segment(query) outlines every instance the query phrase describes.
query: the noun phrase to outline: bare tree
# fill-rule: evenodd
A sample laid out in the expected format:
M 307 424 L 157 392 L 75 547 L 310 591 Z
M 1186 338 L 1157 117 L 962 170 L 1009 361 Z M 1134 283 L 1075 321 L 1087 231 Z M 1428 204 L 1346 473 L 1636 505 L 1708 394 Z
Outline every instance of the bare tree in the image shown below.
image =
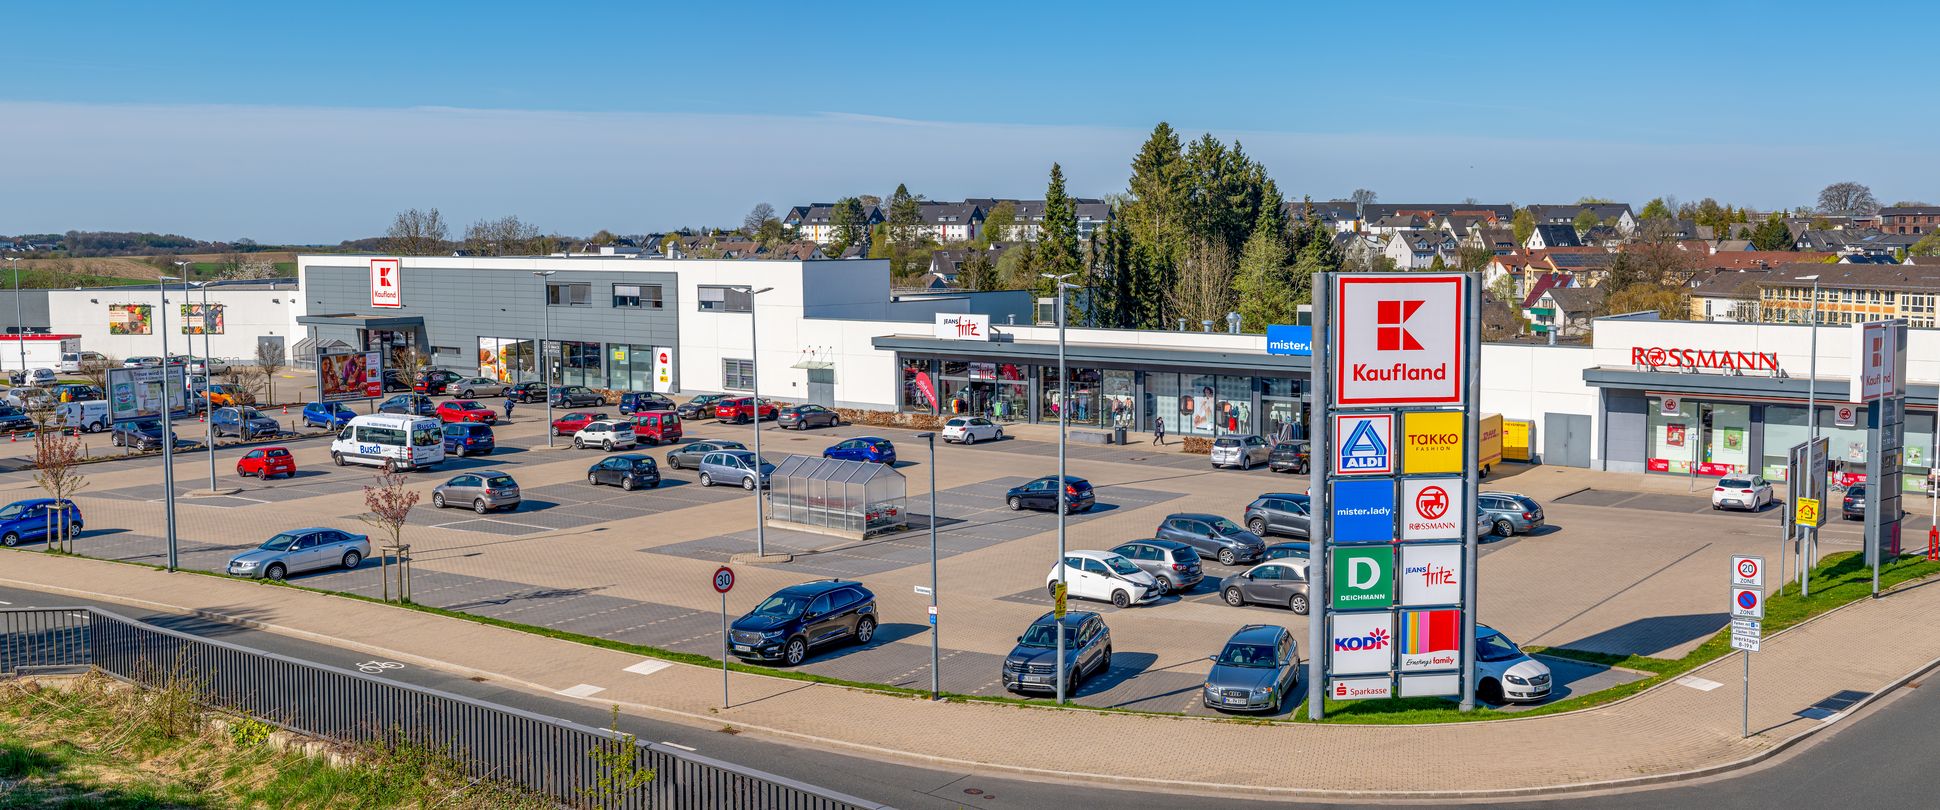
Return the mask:
M 71 551 L 73 516 L 67 506 L 68 499 L 87 486 L 87 479 L 77 471 L 87 454 L 82 438 L 59 428 L 57 418 L 41 419 L 34 440 L 35 481 L 56 504 L 48 513 L 47 551 Z M 16 535 L 0 536 L 0 544 L 11 546 L 20 542 Z
M 744 218 L 743 225 L 745 233 L 752 237 L 759 234 L 764 224 L 775 217 L 775 210 L 772 205 L 766 202 L 756 204 Z
M 212 275 L 221 278 L 241 278 L 247 259 L 244 254 L 232 252 L 224 255 L 215 264 L 215 271 Z M 191 273 L 195 267 L 191 265 Z
M 1867 214 L 1877 213 L 1880 205 L 1868 186 L 1850 180 L 1827 185 L 1818 195 L 1818 209 L 1823 213 L 1840 215 Z
M 396 553 L 403 557 L 402 532 L 407 523 L 409 513 L 420 497 L 418 492 L 407 488 L 410 479 L 387 464 L 375 474 L 375 485 L 364 485 L 365 502 L 368 512 L 358 518 L 388 539 L 388 552 L 382 548 L 376 551 L 383 560 L 386 553 Z M 401 585 L 400 598 L 408 603 L 408 585 Z
M 273 391 L 275 377 L 287 363 L 286 351 L 280 342 L 266 341 L 259 341 L 255 353 L 255 374 L 261 379 L 265 394 L 263 402 L 271 405 L 276 402 Z
M 1232 281 L 1235 264 L 1222 241 L 1195 239 L 1189 246 L 1168 296 L 1171 312 L 1188 321 L 1188 328 L 1198 326 L 1201 321 L 1211 320 L 1222 327 L 1227 313 L 1233 309 Z
M 448 248 L 448 230 L 439 210 L 434 207 L 425 212 L 414 208 L 397 214 L 386 235 L 385 251 L 397 255 L 436 255 L 445 253 Z
M 1370 205 L 1375 203 L 1378 196 L 1376 192 L 1372 190 L 1364 188 L 1357 188 L 1350 195 L 1349 200 L 1360 206 Z
M 477 221 L 467 228 L 465 236 L 466 249 L 474 255 L 483 256 L 527 255 L 540 246 L 541 234 L 538 227 L 524 222 L 514 215 L 509 215 L 499 219 Z
M 100 359 L 84 360 L 80 363 L 80 376 L 98 389 L 105 392 L 107 388 L 107 373 L 110 368 L 119 367 L 119 363 L 115 358 L 104 356 Z

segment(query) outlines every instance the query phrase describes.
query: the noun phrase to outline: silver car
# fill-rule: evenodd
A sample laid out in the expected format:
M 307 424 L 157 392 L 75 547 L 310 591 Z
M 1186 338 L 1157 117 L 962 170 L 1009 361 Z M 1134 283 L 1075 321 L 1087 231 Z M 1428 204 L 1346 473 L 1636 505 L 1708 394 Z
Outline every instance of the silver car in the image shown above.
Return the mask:
M 743 450 L 747 447 L 741 442 L 729 440 L 702 440 L 685 444 L 675 448 L 668 453 L 667 462 L 670 467 L 677 469 L 696 468 L 709 453 L 725 450 Z
M 496 397 L 503 396 L 509 384 L 492 378 L 476 377 L 457 379 L 449 383 L 445 389 L 449 392 L 456 392 L 456 396 L 468 399 L 484 397 Z
M 703 487 L 718 484 L 738 484 L 743 488 L 751 491 L 757 488 L 756 466 L 759 460 L 758 485 L 764 488 L 768 486 L 770 475 L 775 468 L 773 464 L 758 459 L 751 450 L 725 450 L 710 453 L 703 457 L 699 466 L 699 482 Z
M 1253 434 L 1230 434 L 1216 438 L 1211 449 L 1210 460 L 1213 467 L 1238 467 L 1242 469 L 1249 469 L 1256 464 L 1264 464 L 1270 460 L 1272 446 L 1261 437 Z
M 313 527 L 282 532 L 266 541 L 257 548 L 231 558 L 225 569 L 228 574 L 241 577 L 280 580 L 291 574 L 337 567 L 354 570 L 371 553 L 368 537 L 328 528 Z
M 520 488 L 513 477 L 502 471 L 489 469 L 460 474 L 435 487 L 432 494 L 432 505 L 437 508 L 468 505 L 480 515 L 496 509 L 516 510 L 521 500 Z

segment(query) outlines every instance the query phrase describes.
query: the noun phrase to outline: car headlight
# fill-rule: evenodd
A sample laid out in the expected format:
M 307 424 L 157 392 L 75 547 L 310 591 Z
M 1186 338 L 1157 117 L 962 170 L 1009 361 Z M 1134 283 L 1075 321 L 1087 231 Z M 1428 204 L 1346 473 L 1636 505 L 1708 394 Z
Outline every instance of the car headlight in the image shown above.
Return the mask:
M 1272 687 L 1256 687 L 1251 690 L 1254 697 L 1264 697 L 1270 695 L 1272 691 Z
M 785 631 L 781 630 L 772 630 L 762 632 L 762 638 L 766 639 L 777 640 L 781 638 L 785 635 Z
M 252 560 L 242 560 L 240 561 L 233 561 L 232 565 L 237 568 L 244 569 L 248 569 L 256 567 L 258 563 Z
M 1527 685 L 1528 681 L 1520 676 L 1512 675 L 1505 675 L 1506 680 L 1513 684 L 1522 685 Z

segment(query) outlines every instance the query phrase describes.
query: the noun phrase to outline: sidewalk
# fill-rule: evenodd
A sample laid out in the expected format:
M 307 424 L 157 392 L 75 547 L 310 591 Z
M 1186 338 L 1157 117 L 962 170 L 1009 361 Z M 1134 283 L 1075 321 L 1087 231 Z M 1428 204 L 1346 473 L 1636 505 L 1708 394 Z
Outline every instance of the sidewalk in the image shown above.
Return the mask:
M 887 760 L 1204 792 L 1324 796 L 1409 795 L 1425 797 L 1513 792 L 1651 777 L 1722 766 L 1758 754 L 1827 723 L 1795 714 L 1838 692 L 1876 692 L 1929 663 L 1940 648 L 1940 624 L 1924 620 L 1940 607 L 1940 587 L 1915 587 L 1881 600 L 1863 602 L 1767 640 L 1752 664 L 1751 739 L 1739 739 L 1741 658 L 1730 656 L 1691 673 L 1699 688 L 1671 682 L 1625 701 L 1580 712 L 1518 720 L 1437 726 L 1270 725 L 1083 711 L 1060 712 L 981 703 L 944 703 L 737 673 L 731 675 L 732 708 L 720 710 L 721 673 L 412 611 L 292 589 L 29 552 L 0 555 L 0 582 L 55 593 L 75 593 L 138 606 L 226 616 L 289 635 L 346 642 L 372 654 L 546 693 L 556 693 L 715 729 L 725 726 Z M 1877 638 L 1888 627 L 1896 644 L 1854 646 L 1855 638 Z M 1162 744 L 1166 756 L 1152 757 L 1151 743 Z

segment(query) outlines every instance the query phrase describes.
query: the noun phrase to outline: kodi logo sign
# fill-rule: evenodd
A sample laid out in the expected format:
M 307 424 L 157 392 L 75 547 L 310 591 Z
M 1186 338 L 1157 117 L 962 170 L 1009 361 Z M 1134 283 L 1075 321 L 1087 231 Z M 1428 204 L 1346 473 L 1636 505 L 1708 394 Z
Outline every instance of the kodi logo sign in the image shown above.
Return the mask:
M 1334 366 L 1337 405 L 1358 406 L 1461 404 L 1464 350 L 1468 326 L 1466 316 L 1467 279 L 1463 276 L 1438 274 L 1379 275 L 1346 273 L 1336 278 L 1334 293 L 1338 303 L 1338 319 L 1332 326 L 1336 351 Z
M 1385 673 L 1391 670 L 1393 658 L 1393 613 L 1386 611 L 1371 613 L 1349 613 L 1333 614 L 1331 621 L 1331 633 L 1327 657 L 1329 673 L 1335 675 L 1351 675 Z
M 1774 353 L 1710 350 L 1689 348 L 1631 347 L 1631 362 L 1635 365 L 1656 368 L 1702 368 L 1744 371 L 1779 371 L 1778 355 Z

